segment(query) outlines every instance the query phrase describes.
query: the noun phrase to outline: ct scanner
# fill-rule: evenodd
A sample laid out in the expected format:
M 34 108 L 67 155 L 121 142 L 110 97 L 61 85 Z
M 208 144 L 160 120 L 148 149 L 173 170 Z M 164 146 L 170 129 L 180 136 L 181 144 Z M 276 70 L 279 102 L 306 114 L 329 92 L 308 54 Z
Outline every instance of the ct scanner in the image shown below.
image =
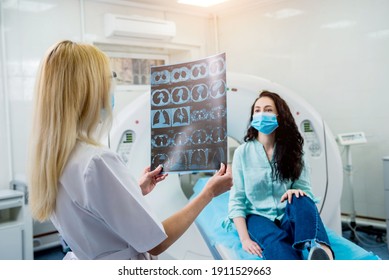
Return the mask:
M 311 181 L 314 194 L 320 199 L 318 207 L 325 225 L 337 234 L 341 234 L 340 200 L 342 191 L 343 177 L 342 162 L 335 139 L 326 124 L 315 110 L 304 100 L 288 89 L 270 81 L 259 77 L 242 74 L 227 72 L 227 128 L 229 137 L 241 142 L 246 131 L 249 119 L 249 111 L 253 102 L 260 92 L 265 89 L 280 94 L 289 105 L 299 128 L 305 140 L 305 150 L 311 169 Z M 118 153 L 127 165 L 132 175 L 136 178 L 140 177 L 144 168 L 150 165 L 150 92 L 146 92 L 120 111 L 114 120 L 109 139 L 110 148 Z M 161 221 L 173 214 L 189 202 L 183 191 L 179 174 L 171 173 L 166 180 L 158 184 L 154 191 L 145 197 Z M 216 257 L 211 251 L 209 244 L 203 230 L 195 222 L 183 236 L 164 253 L 158 257 L 161 259 L 212 259 Z M 228 258 L 228 254 L 219 252 L 224 258 Z

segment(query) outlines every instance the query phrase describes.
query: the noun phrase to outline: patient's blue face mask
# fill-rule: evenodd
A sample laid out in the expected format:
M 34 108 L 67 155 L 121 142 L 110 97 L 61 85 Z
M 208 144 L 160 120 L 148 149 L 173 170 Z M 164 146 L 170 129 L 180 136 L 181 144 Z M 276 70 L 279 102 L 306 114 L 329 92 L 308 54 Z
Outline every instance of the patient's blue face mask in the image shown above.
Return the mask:
M 260 132 L 267 135 L 271 134 L 278 126 L 277 116 L 273 113 L 267 112 L 259 112 L 261 113 L 256 113 L 253 115 L 253 119 L 251 123 L 252 128 L 253 127 Z

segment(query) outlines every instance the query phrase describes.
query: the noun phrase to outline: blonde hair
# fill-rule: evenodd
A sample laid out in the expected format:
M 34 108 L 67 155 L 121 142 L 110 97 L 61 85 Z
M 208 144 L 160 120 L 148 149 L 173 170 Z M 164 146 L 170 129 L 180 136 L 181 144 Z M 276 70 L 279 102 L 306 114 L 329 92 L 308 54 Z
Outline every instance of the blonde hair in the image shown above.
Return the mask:
M 67 41 L 61 41 L 50 48 L 41 63 L 36 83 L 33 122 L 30 140 L 29 179 L 29 197 L 32 216 L 39 221 L 47 220 L 55 208 L 59 179 L 62 173 L 77 140 L 98 146 L 100 137 L 110 127 L 112 115 L 110 91 L 111 87 L 111 71 L 108 57 L 94 46 Z

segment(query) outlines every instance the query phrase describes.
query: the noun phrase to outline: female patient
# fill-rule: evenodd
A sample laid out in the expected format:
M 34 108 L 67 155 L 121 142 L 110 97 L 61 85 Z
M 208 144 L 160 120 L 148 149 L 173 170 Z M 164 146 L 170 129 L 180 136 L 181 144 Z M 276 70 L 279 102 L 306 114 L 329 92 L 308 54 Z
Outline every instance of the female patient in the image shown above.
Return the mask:
M 235 224 L 244 250 L 269 260 L 279 259 L 288 260 L 303 259 L 303 249 L 307 248 L 310 252 L 308 259 L 333 259 L 333 253 L 325 230 L 316 206 L 311 189 L 308 170 L 303 158 L 303 139 L 299 132 L 289 108 L 285 101 L 276 93 L 263 91 L 251 107 L 250 118 L 250 126 L 244 139 L 245 143 L 238 147 L 234 154 L 232 171 L 233 170 L 234 185 L 230 192 L 229 209 L 229 217 Z
M 151 172 L 147 167 L 137 183 L 131 176 L 128 169 L 117 154 L 103 147 L 99 141 L 103 133 L 108 131 L 112 116 L 111 99 L 112 74 L 108 57 L 94 46 L 67 41 L 62 41 L 50 48 L 42 61 L 37 82 L 30 155 L 30 205 L 34 219 L 42 221 L 50 219 L 68 244 L 78 259 L 149 259 L 165 250 L 185 232 L 203 208 L 216 196 L 230 189 L 232 182 L 231 172 L 222 165 L 220 169 L 210 180 L 200 195 L 179 211 L 160 223 L 143 198 L 167 175 L 161 175 L 161 166 Z

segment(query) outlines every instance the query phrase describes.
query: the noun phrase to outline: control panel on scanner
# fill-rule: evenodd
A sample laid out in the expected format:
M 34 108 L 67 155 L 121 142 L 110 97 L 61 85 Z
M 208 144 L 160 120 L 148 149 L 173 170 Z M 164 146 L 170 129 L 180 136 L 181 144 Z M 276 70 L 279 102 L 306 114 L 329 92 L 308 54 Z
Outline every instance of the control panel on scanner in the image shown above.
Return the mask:
M 135 140 L 135 132 L 131 130 L 128 130 L 124 131 L 121 137 L 120 142 L 117 149 L 117 152 L 124 162 L 126 164 L 127 164 L 129 160 L 129 156 Z
M 321 153 L 321 147 L 318 136 L 310 120 L 304 120 L 301 124 L 301 130 L 302 130 L 305 143 L 306 147 L 307 147 L 309 152 L 312 157 L 319 157 Z

